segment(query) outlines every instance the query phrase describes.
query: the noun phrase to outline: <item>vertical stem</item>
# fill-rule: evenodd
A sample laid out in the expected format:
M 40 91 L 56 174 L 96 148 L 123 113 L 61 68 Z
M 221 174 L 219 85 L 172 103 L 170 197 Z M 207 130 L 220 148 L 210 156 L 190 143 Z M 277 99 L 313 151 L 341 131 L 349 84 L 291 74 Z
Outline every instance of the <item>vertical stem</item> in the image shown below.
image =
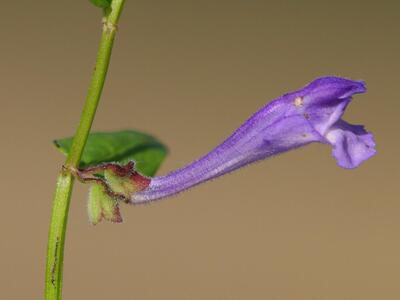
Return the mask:
M 112 0 L 110 8 L 106 9 L 103 26 L 103 30 L 98 51 L 95 69 L 92 78 L 78 128 L 74 137 L 72 147 L 65 164 L 68 168 L 63 168 L 59 175 L 55 192 L 49 231 L 46 268 L 45 295 L 45 300 L 60 300 L 62 296 L 62 282 L 64 250 L 65 237 L 68 215 L 70 201 L 74 179 L 68 167 L 78 167 L 95 115 L 104 84 L 109 64 L 118 22 L 125 0 Z

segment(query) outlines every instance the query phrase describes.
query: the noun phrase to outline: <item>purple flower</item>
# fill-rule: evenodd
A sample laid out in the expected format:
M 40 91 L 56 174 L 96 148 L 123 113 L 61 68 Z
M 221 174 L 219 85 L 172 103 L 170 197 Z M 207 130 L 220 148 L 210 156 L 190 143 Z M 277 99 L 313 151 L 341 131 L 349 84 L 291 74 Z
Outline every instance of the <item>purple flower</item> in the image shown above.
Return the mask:
M 231 136 L 209 153 L 197 160 L 184 167 L 166 175 L 152 178 L 149 186 L 131 197 L 130 203 L 137 204 L 159 199 L 176 194 L 198 184 L 225 174 L 248 164 L 315 142 L 330 144 L 333 148 L 332 154 L 336 159 L 339 166 L 350 169 L 356 167 L 375 154 L 373 136 L 360 125 L 352 125 L 341 119 L 345 109 L 350 102 L 353 94 L 364 93 L 366 89 L 363 81 L 355 81 L 337 77 L 324 77 L 316 80 L 300 90 L 286 94 L 263 107 L 234 132 Z

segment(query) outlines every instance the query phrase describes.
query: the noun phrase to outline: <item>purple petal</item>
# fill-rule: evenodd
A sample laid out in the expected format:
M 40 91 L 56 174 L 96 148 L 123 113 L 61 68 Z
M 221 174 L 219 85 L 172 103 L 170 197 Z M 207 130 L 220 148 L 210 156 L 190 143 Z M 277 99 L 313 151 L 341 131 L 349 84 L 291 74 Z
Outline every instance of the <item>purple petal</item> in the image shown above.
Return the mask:
M 142 203 L 166 197 L 180 192 L 203 182 L 217 177 L 249 164 L 308 144 L 312 142 L 330 143 L 334 146 L 333 154 L 337 158 L 339 165 L 345 168 L 353 168 L 357 166 L 363 161 L 375 154 L 374 145 L 372 135 L 366 132 L 362 127 L 348 124 L 341 120 L 342 115 L 350 102 L 353 94 L 366 92 L 364 81 L 355 81 L 337 77 L 324 77 L 314 81 L 302 89 L 286 94 L 264 106 L 251 117 L 221 144 L 204 156 L 182 168 L 163 176 L 153 178 L 148 188 L 133 195 L 131 203 Z

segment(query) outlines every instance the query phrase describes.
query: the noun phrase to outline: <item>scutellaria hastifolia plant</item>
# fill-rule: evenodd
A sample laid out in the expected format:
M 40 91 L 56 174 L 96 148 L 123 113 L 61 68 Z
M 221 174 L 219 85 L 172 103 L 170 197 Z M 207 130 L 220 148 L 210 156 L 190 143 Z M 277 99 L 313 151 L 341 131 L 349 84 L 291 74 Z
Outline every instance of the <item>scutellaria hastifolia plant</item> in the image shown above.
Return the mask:
M 316 142 L 330 145 L 339 166 L 348 169 L 355 168 L 376 153 L 373 136 L 360 125 L 351 125 L 341 118 L 353 95 L 367 91 L 364 82 L 337 77 L 324 77 L 315 80 L 302 89 L 284 95 L 264 106 L 239 127 L 231 136 L 207 154 L 183 167 L 164 176 L 153 176 L 166 154 L 166 148 L 153 137 L 139 132 L 130 131 L 90 134 L 90 130 L 101 94 L 107 72 L 119 19 L 125 0 L 89 0 L 104 11 L 103 28 L 95 69 L 77 131 L 73 139 L 56 140 L 56 146 L 68 156 L 58 178 L 49 233 L 46 273 L 45 300 L 61 299 L 64 244 L 69 205 L 74 178 L 90 185 L 88 208 L 90 223 L 96 224 L 103 220 L 118 223 L 122 222 L 119 206 L 120 202 L 131 204 L 147 203 L 174 195 L 209 180 L 226 174 L 249 164 Z M 88 149 L 93 150 L 89 156 Z M 87 142 L 89 147 L 84 151 Z

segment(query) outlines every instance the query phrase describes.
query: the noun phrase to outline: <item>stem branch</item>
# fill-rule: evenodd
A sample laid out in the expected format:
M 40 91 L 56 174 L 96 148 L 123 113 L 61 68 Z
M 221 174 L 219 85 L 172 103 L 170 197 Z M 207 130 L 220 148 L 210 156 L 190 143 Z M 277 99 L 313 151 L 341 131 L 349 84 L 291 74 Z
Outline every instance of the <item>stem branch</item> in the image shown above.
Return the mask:
M 125 0 L 112 0 L 110 8 L 105 10 L 105 16 L 103 20 L 103 30 L 97 56 L 96 64 L 79 124 L 74 137 L 72 147 L 65 163 L 66 168 L 63 168 L 59 175 L 55 192 L 49 231 L 46 268 L 45 295 L 45 300 L 60 300 L 62 296 L 62 286 L 63 264 L 65 236 L 70 202 L 74 179 L 73 175 L 68 167 L 78 167 L 95 115 L 104 84 L 110 60 L 113 45 L 117 29 L 118 22 Z

